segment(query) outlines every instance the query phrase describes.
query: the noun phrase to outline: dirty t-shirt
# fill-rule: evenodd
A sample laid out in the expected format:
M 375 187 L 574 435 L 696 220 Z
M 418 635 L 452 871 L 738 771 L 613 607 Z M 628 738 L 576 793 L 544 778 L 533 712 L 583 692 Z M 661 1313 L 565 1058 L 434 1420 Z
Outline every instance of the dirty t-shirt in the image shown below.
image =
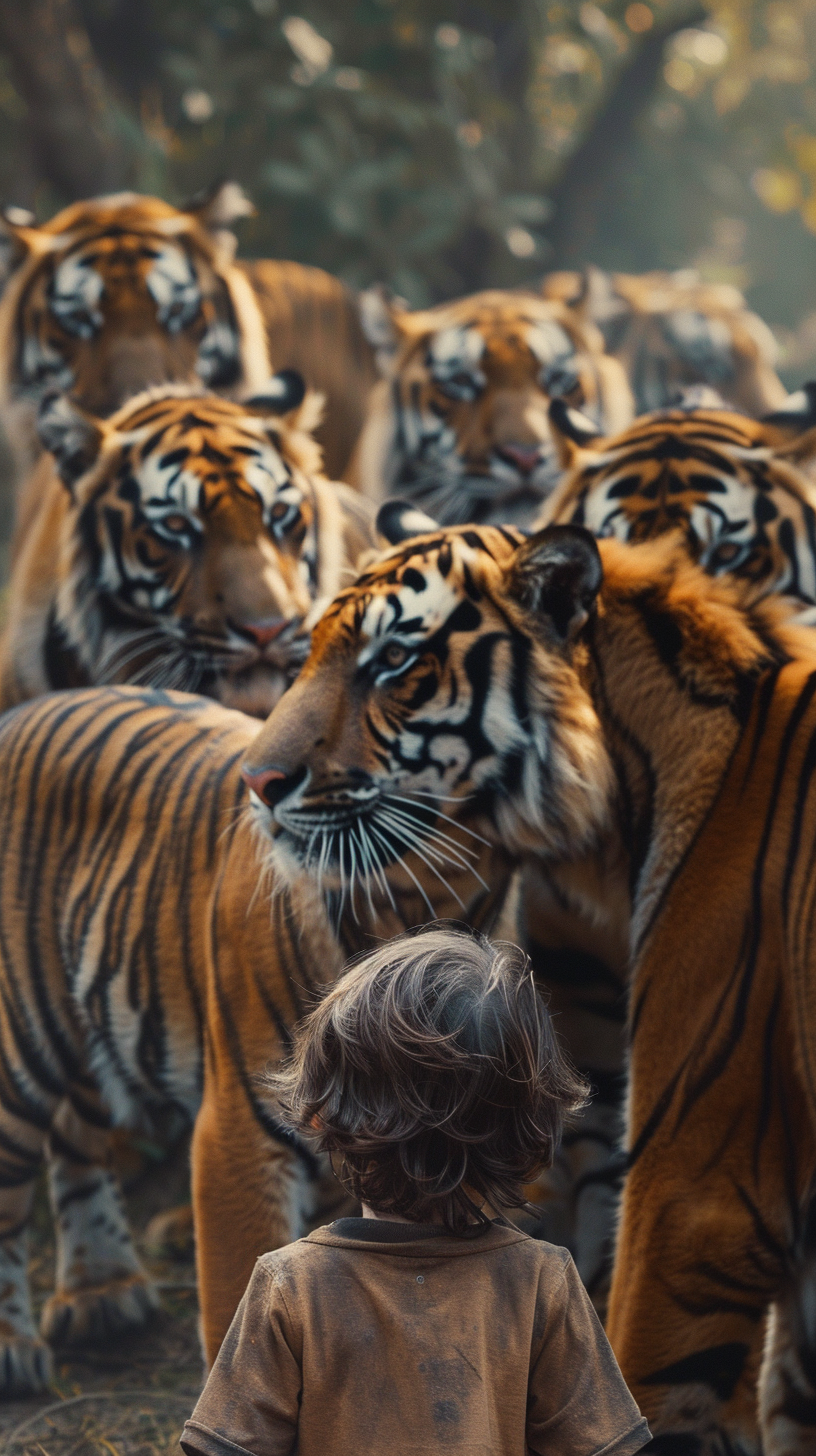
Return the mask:
M 344 1218 L 260 1259 L 181 1442 L 187 1456 L 367 1456 L 413 1456 L 434 1452 L 464 1456 L 633 1456 L 649 1439 L 649 1430 L 625 1384 L 568 1251 L 530 1238 L 509 1224 L 497 1222 L 476 1237 L 456 1238 L 433 1226 Z

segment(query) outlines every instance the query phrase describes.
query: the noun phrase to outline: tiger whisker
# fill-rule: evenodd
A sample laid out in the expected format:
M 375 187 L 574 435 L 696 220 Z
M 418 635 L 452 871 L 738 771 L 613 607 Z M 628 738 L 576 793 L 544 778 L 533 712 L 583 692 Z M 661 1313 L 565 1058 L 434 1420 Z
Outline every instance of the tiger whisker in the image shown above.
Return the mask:
M 436 913 L 422 885 L 406 863 L 403 857 L 397 853 L 396 858 L 415 885 L 426 905 L 432 919 L 436 919 Z M 393 852 L 391 848 L 379 833 L 373 823 L 369 822 L 369 831 L 382 843 L 389 854 Z
M 393 802 L 394 796 L 385 796 L 385 802 L 388 808 L 398 815 L 429 840 L 434 839 L 448 845 L 460 855 L 469 857 L 478 860 L 478 853 L 469 846 L 460 845 L 453 839 L 435 826 L 426 826 L 413 815 L 395 807 Z M 398 802 L 403 803 L 411 802 L 399 796 Z
M 489 848 L 489 841 L 468 827 L 441 811 L 437 811 L 437 818 L 442 820 Z M 383 797 L 388 801 L 404 803 L 416 809 L 418 807 L 413 799 L 403 795 L 388 793 Z M 461 848 L 464 853 L 464 846 L 456 846 Z
M 454 898 L 463 910 L 467 909 L 465 903 L 440 871 L 425 854 L 423 842 L 418 837 L 403 829 L 389 816 L 382 816 L 381 820 L 389 831 L 394 836 L 420 859 Z M 445 863 L 437 851 L 435 857 Z

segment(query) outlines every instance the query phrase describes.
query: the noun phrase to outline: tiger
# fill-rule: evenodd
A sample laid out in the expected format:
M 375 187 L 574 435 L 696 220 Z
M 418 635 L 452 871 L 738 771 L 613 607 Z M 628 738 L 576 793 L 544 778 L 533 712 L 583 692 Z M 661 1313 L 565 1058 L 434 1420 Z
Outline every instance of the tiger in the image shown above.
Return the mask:
M 20 1245 L 33 1178 L 47 1138 L 56 1203 L 68 1213 L 91 1118 L 102 1121 L 85 1066 L 121 1121 L 142 1089 L 183 1099 L 183 1077 L 204 1079 L 193 1144 L 199 1272 L 207 1353 L 212 1359 L 255 1255 L 293 1225 L 266 1219 L 270 1199 L 293 1201 L 293 1146 L 275 1138 L 275 1176 L 254 1106 L 252 1069 L 270 1056 L 270 1023 L 289 1025 L 267 966 L 284 958 L 294 992 L 320 967 L 328 980 L 340 963 L 311 941 L 328 906 L 345 952 L 396 924 L 448 911 L 485 926 L 514 867 L 531 859 L 561 865 L 626 845 L 632 899 L 626 1175 L 608 1328 L 625 1376 L 656 1434 L 656 1450 L 757 1456 L 759 1424 L 770 1456 L 814 1440 L 809 1330 L 813 1180 L 816 1173 L 807 939 L 813 878 L 816 647 L 778 596 L 757 601 L 735 576 L 710 577 L 672 534 L 634 546 L 554 524 L 526 536 L 514 527 L 437 527 L 412 506 L 388 501 L 378 525 L 392 545 L 335 598 L 316 625 L 306 665 L 259 731 L 233 736 L 219 704 L 123 686 L 36 699 L 0 721 L 2 863 L 0 877 L 0 1212 L 1 1288 L 14 1288 L 1 1370 L 35 1384 L 47 1355 L 28 1315 Z M 56 1305 L 70 1328 L 81 1287 L 89 1302 L 140 1286 L 135 1269 L 94 1276 L 73 1255 L 68 1221 Z M 414 903 L 406 916 L 394 887 L 396 876 Z M 275 896 L 261 905 L 256 864 Z M 766 1311 L 770 1310 L 767 1357 L 759 1379 Z M 302 892 L 312 907 L 303 925 L 295 907 Z
M 148 1126 L 156 1110 L 172 1106 L 194 1121 L 191 1158 L 197 1268 L 204 1354 L 212 1362 L 259 1254 L 299 1236 L 313 1210 L 323 1170 L 307 1142 L 287 1131 L 262 1088 L 260 1074 L 290 1046 L 293 1025 L 351 956 L 372 943 L 441 916 L 490 931 L 500 913 L 512 871 L 509 856 L 442 812 L 420 792 L 413 801 L 398 792 L 381 809 L 374 843 L 390 843 L 389 863 L 361 895 L 355 882 L 354 835 L 338 861 L 281 876 L 271 861 L 271 844 L 251 812 L 242 771 L 260 726 L 256 720 L 204 697 L 127 684 L 49 694 L 0 717 L 0 756 L 5 786 L 0 808 L 0 1160 L 0 1396 L 11 1397 L 44 1389 L 53 1372 L 51 1346 L 110 1339 L 147 1321 L 159 1300 L 135 1249 L 110 1161 L 110 1127 Z M 56 1285 L 36 1329 L 28 1284 L 25 1236 L 36 1179 L 45 1158 L 57 1241 Z M 293 730 L 307 744 L 314 792 L 322 774 L 329 842 L 344 829 L 332 806 L 331 757 L 310 738 L 316 704 L 310 698 Z M 321 705 L 342 740 L 346 718 L 343 688 Z
M 816 643 L 777 596 L 758 600 L 738 577 L 710 577 L 673 535 L 634 545 L 594 537 L 577 525 L 549 525 L 526 538 L 510 527 L 435 528 L 409 504 L 391 503 L 387 534 L 396 545 L 332 603 L 315 629 L 307 665 L 253 743 L 244 768 L 256 811 L 273 844 L 272 863 L 283 879 L 310 869 L 358 882 L 360 897 L 388 868 L 396 826 L 390 806 L 424 797 L 436 833 L 435 803 L 456 823 L 466 805 L 474 830 L 518 859 L 560 865 L 626 849 L 631 902 L 625 1181 L 609 1312 L 608 1332 L 625 1377 L 655 1433 L 654 1450 L 741 1456 L 771 1455 L 813 1448 L 816 1432 L 812 1322 L 816 1150 L 811 913 L 816 884 L 812 847 L 816 836 Z M 403 831 L 410 843 L 423 833 L 415 816 Z
M 255 210 L 237 183 L 227 182 L 179 209 L 155 197 L 126 192 L 76 202 L 40 226 L 20 208 L 6 209 L 0 218 L 0 263 L 5 285 L 0 305 L 0 416 L 14 452 L 21 487 L 41 454 L 35 426 L 37 408 L 45 393 L 70 392 L 91 414 L 108 415 L 146 387 L 172 382 L 202 385 L 232 398 L 259 391 L 274 370 L 295 369 L 326 397 L 327 418 L 317 432 L 330 476 L 341 476 L 363 419 L 366 395 L 376 377 L 374 358 L 361 329 L 355 297 L 341 282 L 322 270 L 274 260 L 235 261 L 236 239 L 230 225 Z
M 586 527 L 596 535 L 636 543 L 668 531 L 679 531 L 691 556 L 710 574 L 729 572 L 750 582 L 755 596 L 781 591 L 803 603 L 803 614 L 816 620 L 816 488 L 805 466 L 816 454 L 816 384 L 785 400 L 789 407 L 769 414 L 761 423 L 729 409 L 663 409 L 643 416 L 618 435 L 600 439 L 591 422 L 558 401 L 551 407 L 551 426 L 558 441 L 565 472 L 562 481 L 543 506 L 537 524 L 572 522 Z
M 52 689 L 129 681 L 201 692 L 252 715 L 265 718 L 307 654 L 309 617 L 339 590 L 361 552 L 374 544 L 367 506 L 347 487 L 324 479 L 318 447 L 309 433 L 316 402 L 291 370 L 268 380 L 263 392 L 239 403 L 187 386 L 165 386 L 136 396 L 106 420 L 90 415 L 67 396 L 46 396 L 38 426 L 52 466 L 43 500 L 11 573 L 6 624 L 0 637 L 0 709 Z
M 377 505 L 390 495 L 403 496 L 445 523 L 529 523 L 559 478 L 560 467 L 547 416 L 548 403 L 555 395 L 584 406 L 603 430 L 622 429 L 633 417 L 633 399 L 620 364 L 604 354 L 600 333 L 593 325 L 585 325 L 565 306 L 524 292 L 488 291 L 415 313 L 371 290 L 360 299 L 364 325 L 386 376 L 370 394 L 367 415 L 347 478 Z
M 609 274 L 592 265 L 583 272 L 555 272 L 545 276 L 542 286 L 543 297 L 566 303 L 601 330 L 607 350 L 624 365 L 640 414 L 673 405 L 684 397 L 703 403 L 720 403 L 758 417 L 781 406 L 787 392 L 775 369 L 780 350 L 772 332 L 757 314 L 748 309 L 742 293 L 731 284 L 702 282 L 696 270 L 655 271 L 640 275 Z

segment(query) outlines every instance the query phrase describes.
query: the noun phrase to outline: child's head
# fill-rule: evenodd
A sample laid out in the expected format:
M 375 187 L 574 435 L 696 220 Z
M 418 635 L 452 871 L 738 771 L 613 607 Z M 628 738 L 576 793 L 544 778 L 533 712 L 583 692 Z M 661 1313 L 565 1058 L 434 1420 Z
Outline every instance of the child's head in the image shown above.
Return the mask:
M 301 1025 L 291 1062 L 271 1081 L 294 1126 L 316 1129 L 321 1146 L 336 1156 L 340 1176 L 353 1193 L 376 1212 L 398 1214 L 417 1222 L 440 1220 L 451 1230 L 460 1231 L 473 1216 L 473 1198 L 498 1208 L 520 1206 L 525 1183 L 552 1160 L 566 1113 L 580 1105 L 587 1090 L 560 1052 L 546 1008 L 534 984 L 528 960 L 518 949 L 444 928 L 399 937 L 355 963 Z

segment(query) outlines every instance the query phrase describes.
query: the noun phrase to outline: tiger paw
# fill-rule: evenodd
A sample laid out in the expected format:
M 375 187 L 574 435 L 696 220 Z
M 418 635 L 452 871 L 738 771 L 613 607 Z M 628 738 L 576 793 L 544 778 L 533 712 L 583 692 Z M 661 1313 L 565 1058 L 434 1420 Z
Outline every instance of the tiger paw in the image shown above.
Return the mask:
M 75 1289 L 57 1289 L 44 1306 L 40 1323 L 42 1336 L 52 1344 L 71 1345 L 97 1343 L 142 1327 L 159 1307 L 158 1295 L 153 1285 L 143 1274 L 132 1274 L 103 1284 Z
M 5 1321 L 0 1321 L 0 1398 L 4 1399 L 21 1397 L 40 1393 L 49 1387 L 53 1374 L 53 1365 L 51 1351 L 43 1340 L 17 1335 Z

